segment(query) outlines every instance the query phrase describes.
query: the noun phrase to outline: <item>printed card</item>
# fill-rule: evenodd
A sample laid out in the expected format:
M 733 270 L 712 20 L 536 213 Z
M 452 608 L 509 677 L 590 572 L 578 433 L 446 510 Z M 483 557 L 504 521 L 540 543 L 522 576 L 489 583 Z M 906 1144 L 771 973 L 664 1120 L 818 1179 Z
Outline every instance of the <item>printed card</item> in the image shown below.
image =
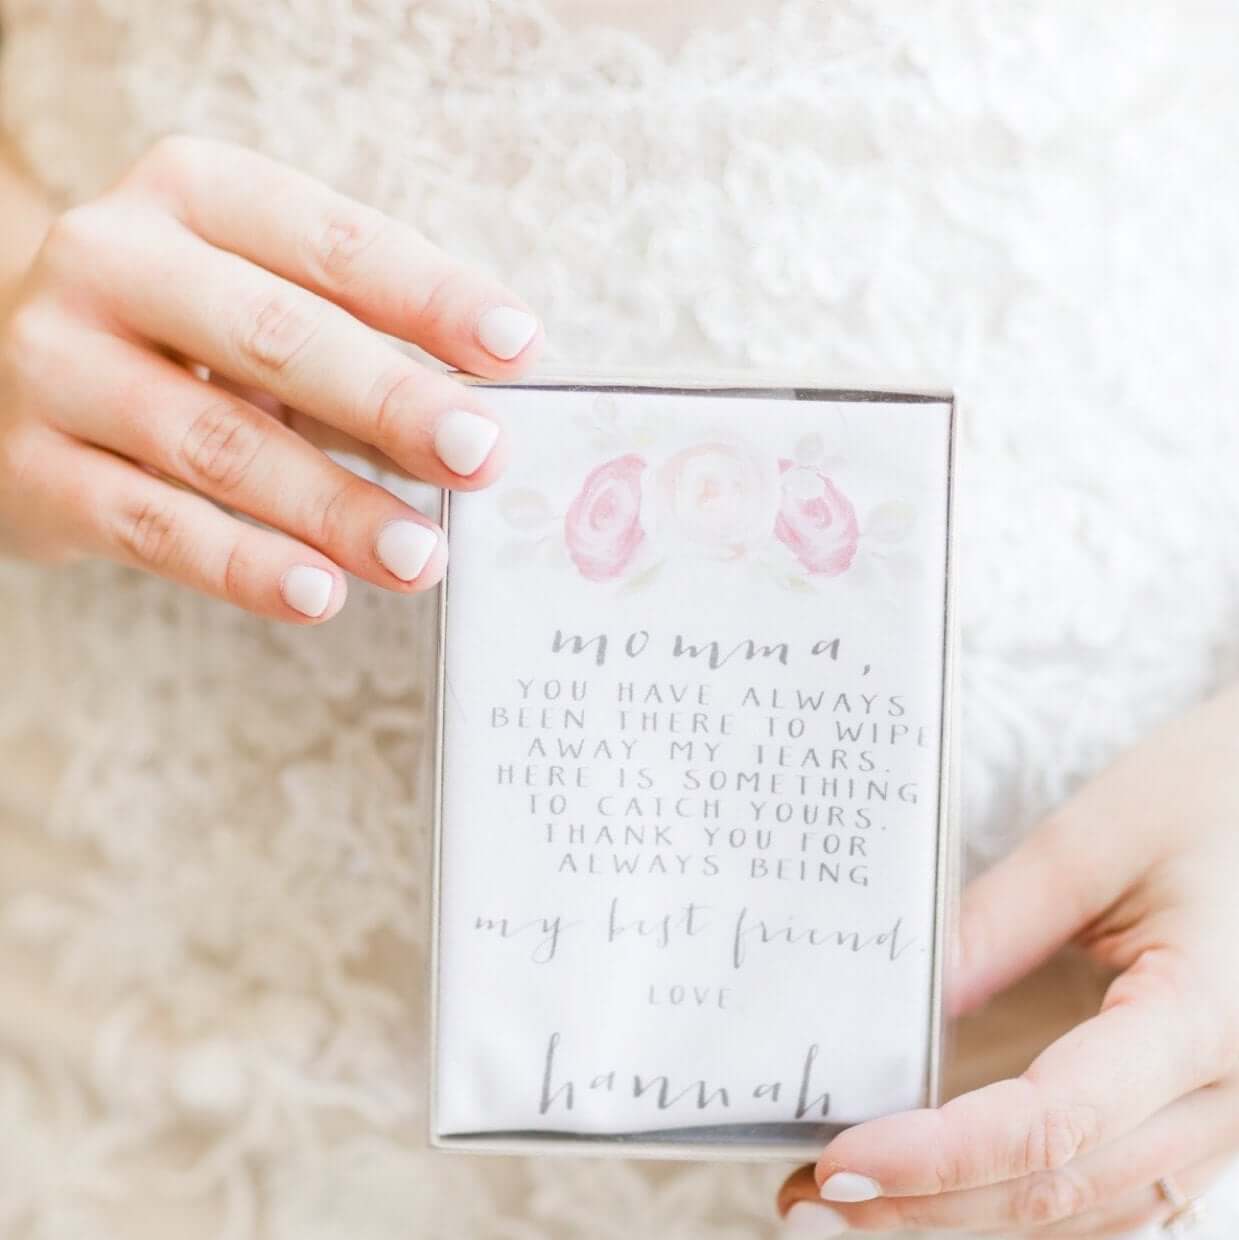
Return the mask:
M 949 398 L 850 392 L 522 386 L 487 390 L 515 433 L 512 465 L 493 488 L 450 496 L 450 565 L 444 597 L 436 968 L 435 1132 L 439 1138 L 535 1134 L 656 1141 L 814 1138 L 836 1126 L 928 1102 L 937 1040 L 942 927 L 949 504 L 953 407 Z

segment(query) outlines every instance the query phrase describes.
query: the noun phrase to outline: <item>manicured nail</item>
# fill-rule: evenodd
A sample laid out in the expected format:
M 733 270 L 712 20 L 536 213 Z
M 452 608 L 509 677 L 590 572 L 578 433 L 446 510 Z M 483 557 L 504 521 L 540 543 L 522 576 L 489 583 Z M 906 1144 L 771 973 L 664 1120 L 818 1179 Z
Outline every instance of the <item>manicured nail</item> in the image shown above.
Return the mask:
M 282 596 L 289 606 L 307 617 L 316 618 L 324 613 L 330 601 L 333 588 L 333 576 L 325 570 L 310 566 L 295 566 L 287 571 L 282 578 L 280 587 Z
M 848 1224 L 842 1215 L 826 1206 L 806 1201 L 797 1201 L 791 1206 L 784 1217 L 781 1234 L 788 1237 L 803 1237 L 807 1240 L 812 1237 L 824 1240 L 843 1235 L 848 1229 Z
M 845 1171 L 832 1174 L 821 1186 L 820 1195 L 824 1200 L 843 1202 L 859 1202 L 871 1200 L 882 1195 L 880 1185 L 869 1177 Z
M 375 552 L 378 559 L 393 575 L 403 581 L 412 581 L 421 573 L 433 553 L 438 542 L 438 535 L 431 529 L 419 523 L 407 520 L 395 520 L 384 526 L 376 539 Z
M 494 356 L 504 361 L 514 359 L 532 340 L 538 328 L 538 321 L 534 316 L 512 307 L 500 306 L 488 310 L 480 317 L 477 327 L 478 338 L 483 347 Z
M 435 451 L 442 462 L 457 475 L 466 476 L 473 474 L 484 463 L 499 435 L 498 424 L 489 419 L 465 410 L 452 410 L 443 415 L 437 424 L 434 437 Z

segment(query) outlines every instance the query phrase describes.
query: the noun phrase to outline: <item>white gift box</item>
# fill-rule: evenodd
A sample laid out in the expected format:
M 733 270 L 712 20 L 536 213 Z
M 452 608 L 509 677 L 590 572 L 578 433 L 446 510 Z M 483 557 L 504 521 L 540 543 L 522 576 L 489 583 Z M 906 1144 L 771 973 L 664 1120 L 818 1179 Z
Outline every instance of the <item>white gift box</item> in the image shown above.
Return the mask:
M 517 1153 L 562 1152 L 672 1158 L 807 1159 L 842 1127 L 893 1111 L 937 1103 L 943 1042 L 943 978 L 957 873 L 952 787 L 953 660 L 951 510 L 957 430 L 954 400 L 943 394 L 573 378 L 487 386 L 486 400 L 513 430 L 512 462 L 495 486 L 444 497 L 452 560 L 441 592 L 432 989 L 432 1142 L 443 1149 Z

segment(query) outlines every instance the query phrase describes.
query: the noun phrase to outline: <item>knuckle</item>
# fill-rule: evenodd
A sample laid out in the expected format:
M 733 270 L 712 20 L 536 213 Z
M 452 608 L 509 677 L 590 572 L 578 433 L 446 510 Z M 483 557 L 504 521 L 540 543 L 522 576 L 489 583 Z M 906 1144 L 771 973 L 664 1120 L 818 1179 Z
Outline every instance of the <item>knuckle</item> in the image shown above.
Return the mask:
M 1089 1207 L 1089 1196 L 1086 1186 L 1072 1175 L 1061 1170 L 1030 1175 L 1016 1187 L 1012 1212 L 1016 1223 L 1022 1226 L 1036 1227 L 1071 1218 Z
M 444 266 L 435 274 L 416 308 L 415 317 L 431 328 L 438 326 L 446 327 L 459 319 L 459 308 L 462 303 L 473 304 L 477 301 L 477 278 L 463 267 L 445 261 Z
M 227 493 L 235 491 L 250 474 L 255 461 L 263 449 L 266 438 L 257 418 L 246 413 L 241 407 L 230 401 L 216 401 L 203 408 L 194 418 L 185 434 L 179 449 L 179 455 L 193 482 L 204 484 L 217 491 Z
M 1079 1104 L 1050 1106 L 1041 1111 L 1029 1126 L 1018 1172 L 1024 1174 L 1059 1170 L 1096 1143 L 1099 1125 L 1095 1110 L 1090 1106 Z
M 415 407 L 420 386 L 420 373 L 411 366 L 396 366 L 380 377 L 374 386 L 370 400 L 369 424 L 372 428 L 373 443 L 394 458 L 400 456 L 399 445 L 407 439 L 412 420 L 409 415 Z
M 970 1128 L 962 1128 L 957 1136 L 953 1136 L 949 1118 L 960 1102 L 956 1099 L 946 1103 L 944 1107 L 932 1113 L 937 1126 L 931 1146 L 933 1153 L 931 1171 L 934 1188 L 931 1196 L 970 1188 L 984 1173 L 986 1162 L 984 1154 L 973 1137 Z
M 246 564 L 242 540 L 238 538 L 233 541 L 226 555 L 221 576 L 221 588 L 223 596 L 231 601 L 236 602 L 244 597 L 245 564 Z
M 85 204 L 70 208 L 54 218 L 45 235 L 40 256 L 45 265 L 55 270 L 76 269 L 85 255 L 96 251 L 105 240 L 108 218 L 105 208 L 97 204 Z
M 319 317 L 298 297 L 282 290 L 256 300 L 242 311 L 236 327 L 236 347 L 245 360 L 265 371 L 280 373 L 287 371 L 315 337 L 319 329 Z
M 310 262 L 317 268 L 326 284 L 338 287 L 346 286 L 353 282 L 364 255 L 376 247 L 388 231 L 388 222 L 381 212 L 352 203 L 331 207 L 308 245 Z
M 0 416 L 6 422 L 24 421 L 33 426 L 57 426 L 65 413 L 65 401 L 60 387 L 64 373 L 81 365 L 76 349 L 74 332 L 79 323 L 71 306 L 54 291 L 39 290 L 23 296 L 10 311 L 0 331 L 0 390 L 4 403 Z
M 140 565 L 158 571 L 164 569 L 174 562 L 179 552 L 181 534 L 178 523 L 168 506 L 146 498 L 126 506 L 120 515 L 117 531 L 118 542 Z
M 345 529 L 349 513 L 362 499 L 363 484 L 358 480 L 345 480 L 332 488 L 321 492 L 312 500 L 304 524 L 311 542 L 322 549 L 338 548 L 345 540 Z
M 183 185 L 193 176 L 200 162 L 205 141 L 192 135 L 180 133 L 170 133 L 156 140 L 139 160 L 135 168 L 138 176 L 158 184 Z
M 969 1150 L 941 1151 L 933 1168 L 934 1184 L 934 1196 L 970 1187 L 975 1177 L 975 1151 Z
M 11 313 L 5 328 L 4 367 L 6 377 L 11 377 L 21 391 L 25 386 L 46 383 L 50 370 L 50 365 L 63 337 L 63 329 L 58 323 L 56 315 L 36 302 L 25 302 Z

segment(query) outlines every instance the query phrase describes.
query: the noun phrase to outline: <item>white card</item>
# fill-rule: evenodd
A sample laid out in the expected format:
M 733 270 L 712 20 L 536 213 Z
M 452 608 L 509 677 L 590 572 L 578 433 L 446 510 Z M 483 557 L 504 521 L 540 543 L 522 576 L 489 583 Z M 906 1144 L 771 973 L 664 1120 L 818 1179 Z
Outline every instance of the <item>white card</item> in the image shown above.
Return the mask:
M 512 387 L 486 393 L 515 432 L 512 465 L 494 487 L 450 497 L 451 564 L 445 589 L 437 946 L 436 1134 L 688 1135 L 724 1131 L 811 1132 L 927 1102 L 937 1013 L 949 483 L 952 407 L 949 399 L 848 393 Z

